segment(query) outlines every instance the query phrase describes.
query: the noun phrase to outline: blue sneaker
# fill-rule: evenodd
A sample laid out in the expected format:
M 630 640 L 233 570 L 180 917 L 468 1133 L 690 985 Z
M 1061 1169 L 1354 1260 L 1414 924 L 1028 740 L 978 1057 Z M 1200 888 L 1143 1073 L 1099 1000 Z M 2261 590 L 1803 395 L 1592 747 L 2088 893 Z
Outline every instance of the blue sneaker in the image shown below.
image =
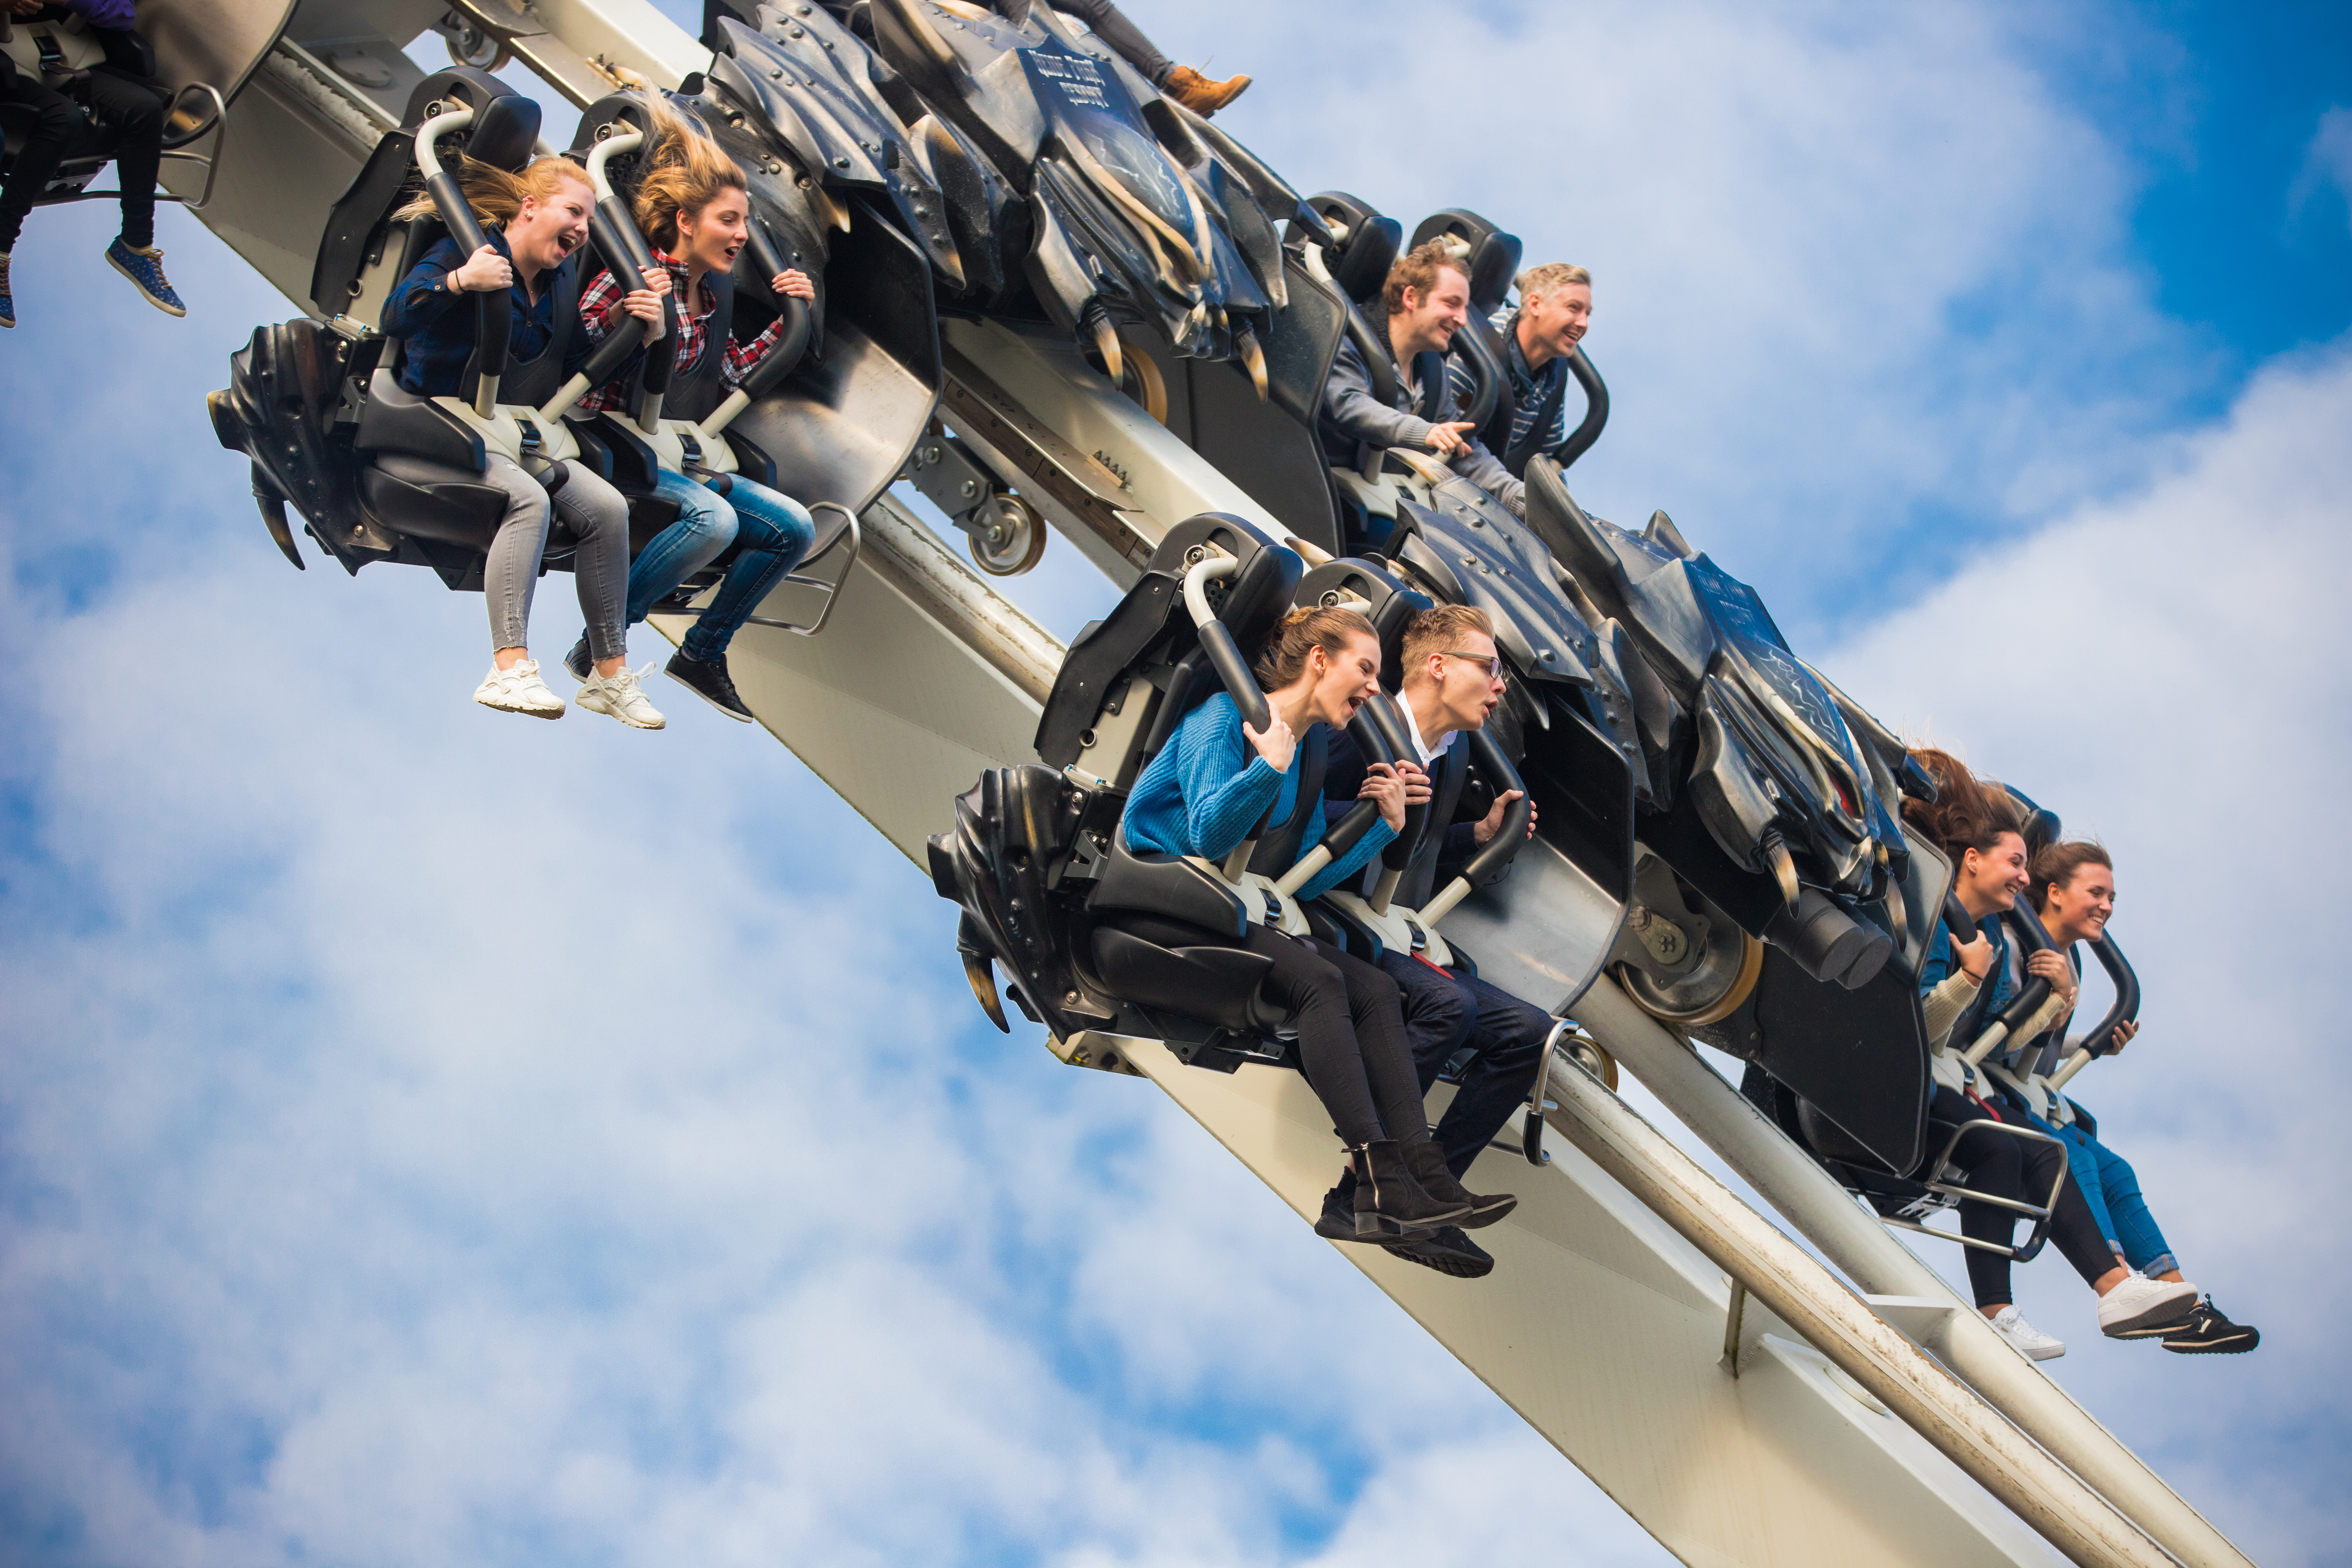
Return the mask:
M 12 253 L 0 253 L 0 328 L 15 328 L 16 321 L 9 278 L 9 273 Z
M 166 279 L 161 265 L 163 253 L 160 249 L 130 247 L 119 236 L 105 253 L 105 258 L 115 269 L 131 282 L 150 303 L 173 317 L 185 317 L 186 307 Z

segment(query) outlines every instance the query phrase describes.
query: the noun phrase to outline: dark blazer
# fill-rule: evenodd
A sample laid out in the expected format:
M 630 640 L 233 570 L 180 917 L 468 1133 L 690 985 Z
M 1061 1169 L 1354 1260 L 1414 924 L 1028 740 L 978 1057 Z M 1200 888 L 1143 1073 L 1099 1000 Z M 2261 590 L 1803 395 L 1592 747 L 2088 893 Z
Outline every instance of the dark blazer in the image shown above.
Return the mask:
M 1475 851 L 1475 825 L 1491 805 L 1491 791 L 1472 782 L 1466 735 L 1456 731 L 1431 769 L 1433 795 L 1420 841 L 1414 847 L 1393 900 L 1409 908 L 1419 908 L 1457 873 Z M 1332 731 L 1324 784 L 1326 818 L 1340 816 L 1353 805 L 1366 775 L 1365 758 L 1346 731 Z M 1371 877 L 1380 874 L 1376 866 L 1368 869 Z

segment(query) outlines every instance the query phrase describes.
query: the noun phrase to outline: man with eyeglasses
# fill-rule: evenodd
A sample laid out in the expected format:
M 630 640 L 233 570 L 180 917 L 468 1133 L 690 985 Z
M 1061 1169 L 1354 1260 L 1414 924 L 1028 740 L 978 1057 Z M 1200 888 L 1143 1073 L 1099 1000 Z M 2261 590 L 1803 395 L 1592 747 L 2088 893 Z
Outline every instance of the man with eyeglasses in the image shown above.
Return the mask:
M 1441 605 L 1412 616 L 1403 634 L 1398 700 L 1417 757 L 1399 759 L 1398 773 L 1424 775 L 1433 792 L 1426 824 L 1392 895 L 1392 903 L 1412 910 L 1423 905 L 1497 831 L 1518 792 L 1470 791 L 1466 733 L 1481 729 L 1507 689 L 1507 674 L 1486 612 L 1465 605 Z M 1407 1032 L 1424 1094 L 1465 1046 L 1474 1055 L 1457 1079 L 1456 1095 L 1433 1133 L 1457 1179 L 1505 1126 L 1528 1092 L 1546 1045 L 1560 1020 L 1461 970 L 1439 967 L 1414 954 L 1389 950 L 1379 962 L 1402 992 Z M 1491 1271 L 1494 1260 L 1458 1226 L 1448 1226 L 1426 1241 L 1391 1247 L 1399 1255 L 1447 1274 L 1475 1279 Z M 1327 813 L 1352 807 L 1363 781 L 1365 760 L 1343 731 L 1331 735 L 1324 790 Z M 1353 1187 L 1346 1179 L 1326 1200 L 1352 1207 Z

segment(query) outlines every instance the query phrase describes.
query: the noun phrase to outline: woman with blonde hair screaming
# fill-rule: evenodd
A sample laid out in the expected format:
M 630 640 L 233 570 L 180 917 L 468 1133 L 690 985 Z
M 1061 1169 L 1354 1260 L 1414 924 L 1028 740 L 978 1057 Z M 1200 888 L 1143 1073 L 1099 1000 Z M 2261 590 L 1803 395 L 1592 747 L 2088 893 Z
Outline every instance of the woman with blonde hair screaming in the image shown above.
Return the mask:
M 403 388 L 424 396 L 460 395 L 467 363 L 475 353 L 478 314 L 468 295 L 510 292 L 509 381 L 553 356 L 557 381 L 579 371 L 593 345 L 574 326 L 570 300 L 578 293 L 577 253 L 587 238 L 593 195 L 583 172 L 565 158 L 537 158 L 518 174 L 467 158 L 457 179 L 486 239 L 469 254 L 452 237 L 440 239 L 396 285 L 383 314 L 383 331 L 404 342 L 396 373 Z M 561 718 L 565 705 L 543 682 L 526 645 L 526 626 L 551 515 L 559 511 L 579 542 L 573 571 L 584 618 L 582 704 L 636 728 L 660 728 L 661 717 L 640 694 L 624 659 L 622 611 L 628 568 L 627 506 L 624 498 L 599 476 L 574 463 L 553 497 L 515 461 L 493 452 L 479 474 L 404 455 L 384 454 L 378 466 L 414 485 L 488 484 L 506 492 L 509 503 L 488 552 L 483 579 L 495 665 L 474 695 L 485 707 L 549 719 Z M 659 321 L 662 306 L 656 294 L 639 290 L 621 304 L 640 320 Z M 436 210 L 428 195 L 394 215 L 402 219 L 433 216 Z

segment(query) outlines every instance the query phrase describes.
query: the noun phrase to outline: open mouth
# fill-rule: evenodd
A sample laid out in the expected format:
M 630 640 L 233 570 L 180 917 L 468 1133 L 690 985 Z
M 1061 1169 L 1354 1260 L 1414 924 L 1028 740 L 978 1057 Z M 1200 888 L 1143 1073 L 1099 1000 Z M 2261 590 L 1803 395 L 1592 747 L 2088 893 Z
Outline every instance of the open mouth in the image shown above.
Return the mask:
M 582 237 L 567 232 L 557 235 L 556 241 L 559 256 L 567 256 L 579 247 Z

